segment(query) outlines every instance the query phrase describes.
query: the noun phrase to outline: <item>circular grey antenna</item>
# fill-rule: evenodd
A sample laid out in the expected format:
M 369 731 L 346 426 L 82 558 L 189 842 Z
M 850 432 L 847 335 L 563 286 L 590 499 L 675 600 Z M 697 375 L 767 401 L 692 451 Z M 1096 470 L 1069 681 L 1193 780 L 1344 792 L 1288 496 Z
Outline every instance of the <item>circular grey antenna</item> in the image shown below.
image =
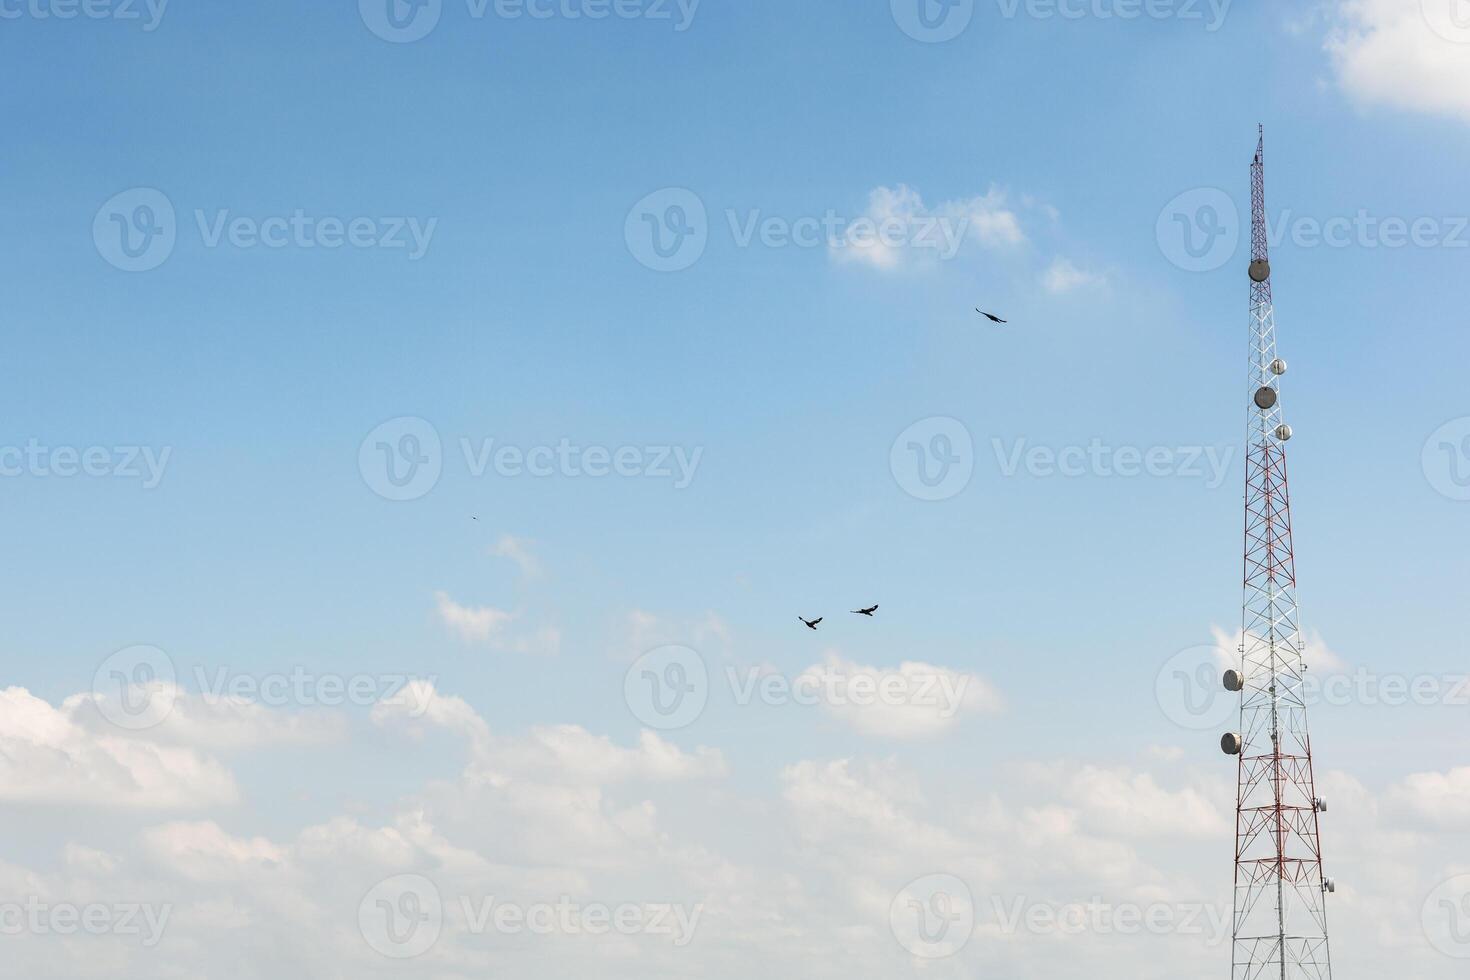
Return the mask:
M 1244 678 L 1240 671 L 1231 669 L 1224 674 L 1223 681 L 1223 685 L 1226 690 L 1232 692 L 1239 692 L 1243 690 L 1244 686 Z
M 1223 752 L 1228 755 L 1240 755 L 1243 749 L 1243 738 L 1238 734 L 1232 733 L 1228 733 L 1221 738 L 1221 747 Z
M 1269 410 L 1276 405 L 1278 398 L 1277 391 L 1269 386 L 1263 386 L 1257 390 L 1254 396 L 1254 401 L 1257 407 L 1264 411 Z
M 1289 441 L 1294 434 L 1291 426 L 1284 423 L 1277 427 L 1275 434 L 1278 440 L 1284 442 Z
M 1257 283 L 1262 283 L 1268 280 L 1270 276 L 1270 265 L 1268 260 L 1262 259 L 1250 262 L 1249 273 L 1251 280 Z
M 1287 363 L 1284 359 L 1276 358 L 1270 363 L 1270 370 L 1272 374 L 1279 377 L 1285 375 L 1288 369 Z

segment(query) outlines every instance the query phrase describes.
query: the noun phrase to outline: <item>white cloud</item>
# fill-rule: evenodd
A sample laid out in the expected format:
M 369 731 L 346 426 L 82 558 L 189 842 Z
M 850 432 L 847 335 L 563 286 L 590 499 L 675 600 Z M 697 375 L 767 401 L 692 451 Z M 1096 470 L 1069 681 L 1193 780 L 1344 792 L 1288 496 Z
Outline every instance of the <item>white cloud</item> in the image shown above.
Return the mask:
M 1079 288 L 1100 285 L 1106 281 L 1102 275 L 1081 269 L 1064 257 L 1057 257 L 1042 275 L 1041 280 L 1044 288 L 1053 293 L 1065 293 Z
M 1329 647 L 1318 630 L 1308 630 L 1304 635 L 1303 659 L 1309 669 L 1322 672 L 1345 670 L 1348 665 L 1336 652 Z M 1244 632 L 1237 628 L 1233 633 L 1219 626 L 1211 626 L 1211 633 L 1215 648 L 1214 655 L 1222 668 L 1239 668 L 1241 663 L 1240 648 Z
M 1461 767 L 1444 773 L 1428 772 L 1409 775 L 1390 792 L 1388 799 L 1392 805 L 1416 818 L 1422 826 L 1440 830 L 1462 832 L 1470 823 L 1470 767 Z
M 371 710 L 370 717 L 373 723 L 381 727 L 405 730 L 413 737 L 422 738 L 429 727 L 438 727 L 458 734 L 477 746 L 487 745 L 489 738 L 489 727 L 472 707 L 460 697 L 440 694 L 430 680 L 416 679 L 394 695 L 378 702 Z
M 193 748 L 164 745 L 133 733 L 95 731 L 77 721 L 75 712 L 88 702 L 74 697 L 58 709 L 20 687 L 0 691 L 0 799 L 14 802 L 165 809 L 199 807 L 234 803 L 239 793 L 233 777 L 220 763 L 199 754 Z
M 513 613 L 492 607 L 478 607 L 462 605 L 442 591 L 436 593 L 437 612 L 442 622 L 466 642 L 486 643 L 502 632 L 505 626 L 516 618 Z
M 508 641 L 507 648 L 515 653 L 532 656 L 558 656 L 561 649 L 562 635 L 559 628 L 552 626 L 546 626 L 524 635 L 518 636 Z
M 437 614 L 441 622 L 464 642 L 488 646 L 493 650 L 531 656 L 557 656 L 561 651 L 562 634 L 560 628 L 550 624 L 524 632 L 513 633 L 507 628 L 521 618 L 520 614 L 488 606 L 470 606 L 461 604 L 442 591 L 435 594 Z
M 494 736 L 485 720 L 463 699 L 438 693 L 427 681 L 416 681 L 397 697 L 379 703 L 372 712 L 373 723 L 386 728 L 402 727 L 418 737 L 429 724 L 467 737 L 473 750 L 472 767 L 482 773 L 492 773 L 499 782 L 513 777 L 596 786 L 638 779 L 658 781 L 725 775 L 725 764 L 720 752 L 702 747 L 690 755 L 652 731 L 643 731 L 635 748 L 623 748 L 576 725 L 539 726 L 524 736 Z
M 893 271 L 910 262 L 954 257 L 965 241 L 972 239 L 987 249 L 1005 249 L 1021 245 L 1027 240 L 1015 211 L 1009 207 L 1005 193 L 993 187 L 982 196 L 946 202 L 934 208 L 927 207 L 918 191 L 902 184 L 895 187 L 878 187 L 870 192 L 867 210 L 829 243 L 831 254 L 839 260 L 860 263 L 882 271 Z
M 143 835 L 143 846 L 150 855 L 180 875 L 199 881 L 233 881 L 262 874 L 273 874 L 287 869 L 287 855 L 285 850 L 260 837 L 248 839 L 233 837 L 212 821 L 197 822 L 175 822 L 147 829 Z
M 937 735 L 952 727 L 962 715 L 998 712 L 1004 706 L 999 694 L 982 676 L 919 662 L 903 662 L 894 670 L 857 665 L 829 652 L 822 663 L 808 668 L 793 684 L 794 689 L 812 691 L 830 714 L 866 734 L 898 738 L 921 738 Z
M 151 741 L 214 751 L 225 751 L 291 745 L 317 745 L 343 741 L 347 731 L 346 719 L 341 713 L 325 709 L 302 712 L 287 712 L 240 697 L 189 693 L 176 685 L 157 683 L 131 689 L 134 697 L 149 697 L 167 708 L 156 723 L 137 734 Z M 61 708 L 74 721 L 93 732 L 128 737 L 131 733 L 114 727 L 98 709 L 104 706 L 105 696 L 91 693 L 70 696 Z
M 1087 765 L 1072 773 L 1066 780 L 1069 799 L 1090 815 L 1093 825 L 1123 837 L 1176 836 L 1225 840 L 1233 828 L 1219 804 L 1218 796 L 1211 798 L 1197 788 L 1187 787 L 1173 791 L 1162 788 L 1151 774 L 1134 772 L 1121 768 L 1105 768 Z
M 1464 12 L 1464 0 L 1338 0 L 1335 25 L 1326 43 L 1341 86 L 1354 98 L 1364 104 L 1381 105 L 1423 113 L 1456 117 L 1470 123 L 1470 18 L 1458 24 L 1455 12 Z
M 543 568 L 539 560 L 532 552 L 532 541 L 504 534 L 489 552 L 494 556 L 504 558 L 515 563 L 526 578 L 531 579 L 540 578 L 543 574 Z
M 708 655 L 718 655 L 727 652 L 732 639 L 732 633 L 728 624 L 717 614 L 709 612 L 687 619 L 659 615 L 640 609 L 634 609 L 626 614 L 621 625 L 621 637 L 613 647 L 612 654 L 615 659 L 631 662 L 651 650 L 668 645 L 684 645 Z
M 625 748 L 615 745 L 607 736 L 597 736 L 574 724 L 534 728 L 527 736 L 492 740 L 479 763 L 486 769 L 500 773 L 527 776 L 540 780 L 566 781 L 586 785 L 602 785 L 631 780 L 663 781 L 724 775 L 727 769 L 719 751 L 701 747 L 690 755 L 651 731 L 643 731 L 635 748 Z

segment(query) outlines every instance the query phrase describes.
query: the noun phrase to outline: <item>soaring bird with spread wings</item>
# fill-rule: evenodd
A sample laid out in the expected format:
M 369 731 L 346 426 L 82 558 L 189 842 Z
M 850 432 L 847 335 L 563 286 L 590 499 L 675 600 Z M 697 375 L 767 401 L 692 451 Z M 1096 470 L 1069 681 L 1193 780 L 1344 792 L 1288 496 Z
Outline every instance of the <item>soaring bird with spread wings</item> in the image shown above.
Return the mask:
M 812 621 L 808 621 L 803 617 L 799 616 L 799 620 L 809 629 L 815 631 L 817 630 L 818 626 L 824 619 L 820 617 Z
M 855 614 L 862 615 L 872 618 L 880 606 L 876 604 L 873 606 L 852 611 Z

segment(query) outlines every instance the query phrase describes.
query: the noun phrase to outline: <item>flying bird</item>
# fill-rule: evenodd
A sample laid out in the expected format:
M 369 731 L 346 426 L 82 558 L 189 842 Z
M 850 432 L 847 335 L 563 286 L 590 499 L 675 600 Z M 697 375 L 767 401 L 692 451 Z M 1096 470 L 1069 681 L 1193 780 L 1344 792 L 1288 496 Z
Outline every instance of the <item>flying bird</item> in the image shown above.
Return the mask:
M 880 606 L 876 604 L 873 606 L 852 611 L 855 614 L 862 615 L 872 618 Z
M 987 318 L 991 321 L 998 324 L 1006 324 L 1008 321 L 1002 319 L 991 313 L 986 312 L 977 308 L 976 312 Z
M 820 617 L 812 621 L 808 621 L 803 617 L 799 616 L 799 620 L 809 629 L 815 631 L 817 630 L 818 626 L 824 619 Z

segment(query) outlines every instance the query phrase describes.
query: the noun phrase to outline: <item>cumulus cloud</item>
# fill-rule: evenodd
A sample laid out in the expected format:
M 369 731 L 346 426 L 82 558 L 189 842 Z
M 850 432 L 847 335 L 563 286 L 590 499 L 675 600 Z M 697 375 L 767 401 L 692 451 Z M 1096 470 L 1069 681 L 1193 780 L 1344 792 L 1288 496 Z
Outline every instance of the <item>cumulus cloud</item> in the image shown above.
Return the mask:
M 437 612 L 441 622 L 466 642 L 486 643 L 500 634 L 515 617 L 513 613 L 492 607 L 462 605 L 442 591 L 435 594 Z
M 1102 275 L 1081 269 L 1064 257 L 1057 257 L 1041 276 L 1042 286 L 1050 292 L 1058 294 L 1072 291 L 1081 288 L 1104 284 L 1105 279 Z
M 74 717 L 84 701 L 76 698 L 57 708 L 20 687 L 0 691 L 0 799 L 14 802 L 159 809 L 201 807 L 233 803 L 239 796 L 233 776 L 219 763 L 188 747 L 166 745 L 132 734 L 92 730 Z
M 631 662 L 651 650 L 670 645 L 687 646 L 703 654 L 718 655 L 727 652 L 733 636 L 730 627 L 719 615 L 709 611 L 689 619 L 657 614 L 641 609 L 632 609 L 624 616 L 621 625 L 621 634 L 611 652 L 615 659 Z
M 1348 666 L 1345 660 L 1329 647 L 1318 630 L 1307 630 L 1304 635 L 1303 659 L 1309 669 L 1320 671 L 1344 671 Z M 1211 626 L 1211 633 L 1215 649 L 1214 656 L 1222 668 L 1239 668 L 1241 660 L 1240 648 L 1244 632 L 1237 628 L 1233 633 L 1221 626 Z
M 1470 19 L 1464 15 L 1464 0 L 1338 0 L 1335 24 L 1326 42 L 1340 85 L 1360 103 L 1453 117 L 1470 123 Z
M 524 736 L 494 736 L 485 720 L 463 699 L 438 693 L 428 681 L 417 681 L 396 697 L 379 703 L 372 712 L 372 720 L 381 727 L 405 729 L 418 737 L 431 725 L 466 737 L 473 750 L 473 767 L 482 774 L 491 773 L 501 783 L 511 778 L 598 786 L 632 780 L 663 781 L 722 775 L 727 771 L 720 752 L 702 747 L 688 754 L 652 731 L 642 732 L 635 747 L 624 748 L 577 725 L 537 726 Z
M 179 874 L 198 881 L 237 881 L 243 877 L 279 873 L 287 868 L 286 850 L 261 837 L 247 839 L 231 836 L 213 821 L 175 822 L 147 829 L 143 835 L 142 845 L 151 856 Z
M 543 574 L 543 568 L 539 560 L 532 551 L 533 541 L 504 534 L 489 551 L 494 556 L 504 558 L 515 563 L 526 578 L 533 579 L 540 578 Z
M 1462 832 L 1470 823 L 1470 767 L 1462 767 L 1443 772 L 1423 772 L 1409 775 L 1387 795 L 1389 804 L 1414 818 L 1419 825 L 1438 830 Z
M 870 192 L 866 212 L 833 237 L 829 244 L 832 255 L 840 261 L 853 262 L 884 271 L 893 271 L 911 262 L 952 258 L 967 240 L 973 240 L 989 250 L 1016 247 L 1027 241 L 1017 213 L 1009 206 L 1005 192 L 993 187 L 985 195 L 945 202 L 933 208 L 927 206 L 917 190 L 902 184 L 892 187 L 878 187 Z
M 1212 798 L 1194 786 L 1170 791 L 1160 786 L 1152 774 L 1121 769 L 1085 765 L 1066 777 L 1067 798 L 1088 814 L 1093 824 L 1123 837 L 1175 836 L 1225 840 L 1233 826 L 1219 805 L 1218 795 Z
M 795 690 L 811 690 L 830 714 L 864 734 L 904 739 L 930 737 L 948 730 L 964 715 L 1000 712 L 1004 704 L 997 690 L 980 675 L 909 660 L 889 669 L 858 665 L 830 652 L 822 663 L 808 668 L 793 684 Z
M 487 606 L 472 606 L 461 604 L 442 591 L 435 594 L 436 612 L 440 621 L 463 642 L 486 646 L 493 650 L 530 656 L 557 656 L 561 651 L 562 634 L 559 627 L 552 625 L 514 632 L 509 628 L 522 617 L 518 613 Z

